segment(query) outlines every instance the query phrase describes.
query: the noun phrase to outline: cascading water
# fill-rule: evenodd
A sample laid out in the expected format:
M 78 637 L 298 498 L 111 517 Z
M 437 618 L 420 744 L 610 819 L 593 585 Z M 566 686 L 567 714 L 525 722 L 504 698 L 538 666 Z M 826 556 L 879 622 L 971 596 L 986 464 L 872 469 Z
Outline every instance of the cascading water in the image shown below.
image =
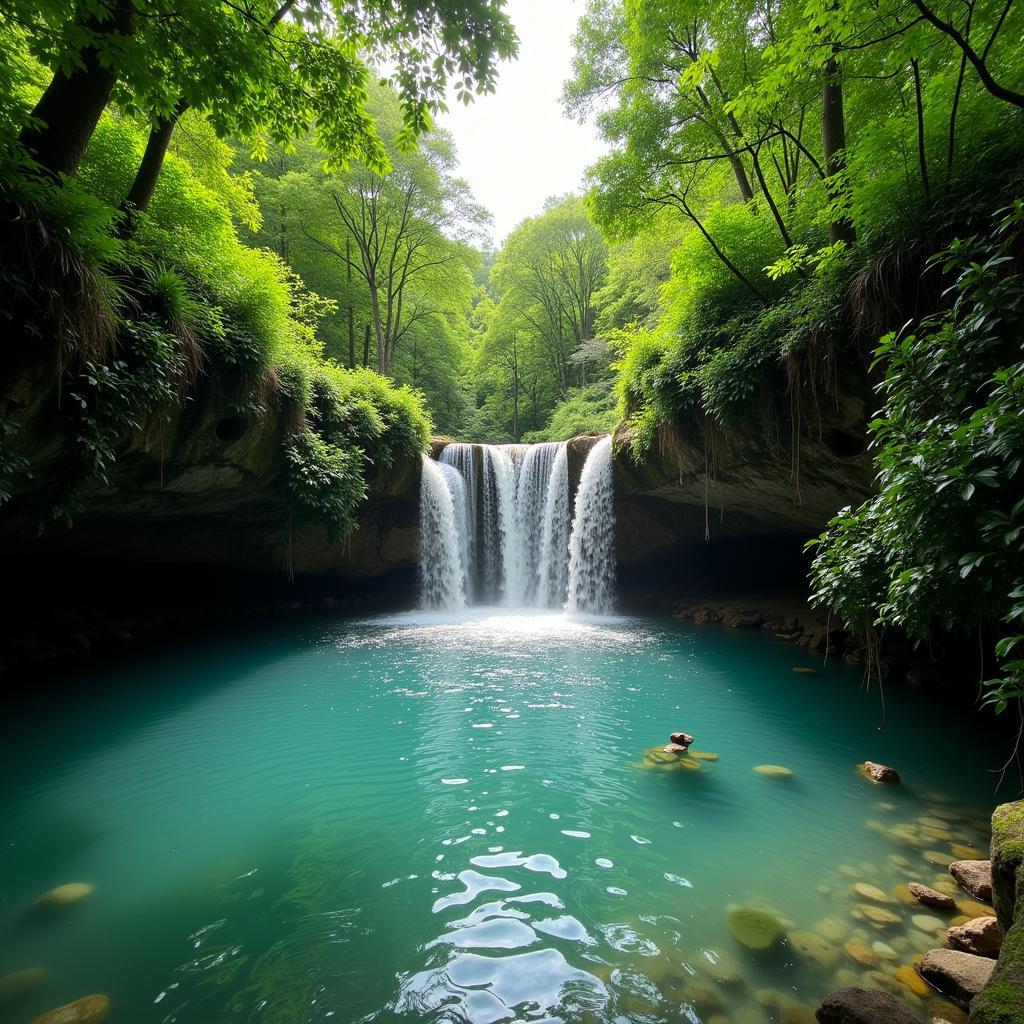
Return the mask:
M 575 512 L 569 548 L 568 610 L 606 614 L 613 609 L 615 580 L 613 482 L 611 437 L 600 440 L 591 450 L 583 469 L 576 497 Z
M 466 606 L 464 576 L 461 558 L 463 531 L 457 527 L 456 508 L 456 494 L 460 495 L 461 507 L 465 508 L 465 496 L 461 476 L 453 469 L 423 455 L 420 494 L 420 530 L 419 579 L 421 607 L 433 609 L 458 609 Z
M 610 612 L 614 596 L 614 516 L 612 506 L 611 439 L 604 438 L 593 447 L 585 462 L 573 519 L 568 448 L 565 443 L 490 446 L 455 443 L 446 445 L 432 471 L 425 461 L 421 498 L 421 539 L 420 558 L 421 604 L 431 608 L 461 607 L 466 603 L 499 604 L 509 607 L 567 608 L 577 612 Z

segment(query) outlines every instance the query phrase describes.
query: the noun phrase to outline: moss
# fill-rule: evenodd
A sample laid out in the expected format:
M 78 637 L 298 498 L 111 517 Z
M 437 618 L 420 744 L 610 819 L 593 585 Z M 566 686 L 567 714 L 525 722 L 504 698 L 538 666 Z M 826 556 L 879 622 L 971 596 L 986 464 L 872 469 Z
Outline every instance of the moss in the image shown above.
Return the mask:
M 1024 861 L 1024 800 L 999 806 L 992 815 L 992 834 L 991 853 L 993 884 L 993 901 L 1000 923 L 1005 931 L 1009 929 L 1021 912 L 1021 890 L 1024 885 L 1024 872 L 1020 869 Z
M 1005 937 L 997 965 L 989 985 L 971 1002 L 971 1024 L 1020 1024 L 1024 1019 L 1024 922 L 1013 928 Z

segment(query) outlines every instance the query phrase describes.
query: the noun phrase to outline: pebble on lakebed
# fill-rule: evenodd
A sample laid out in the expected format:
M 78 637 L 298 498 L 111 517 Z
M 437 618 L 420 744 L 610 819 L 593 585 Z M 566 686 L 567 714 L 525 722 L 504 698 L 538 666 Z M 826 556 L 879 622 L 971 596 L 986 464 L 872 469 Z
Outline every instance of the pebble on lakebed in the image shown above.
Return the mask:
M 64 906 L 81 901 L 91 895 L 95 887 L 90 883 L 77 882 L 64 884 L 56 887 L 41 895 L 36 901 L 37 905 L 47 907 L 55 907 Z
M 760 951 L 768 949 L 780 942 L 784 935 L 784 930 L 780 921 L 772 914 L 767 911 L 751 907 L 740 907 L 729 911 L 728 924 L 730 932 L 737 941 L 749 950 Z
M 42 967 L 30 967 L 0 976 L 0 1006 L 16 1001 L 31 993 L 47 978 L 47 970 Z
M 35 1019 L 31 1024 L 98 1024 L 109 1015 L 111 1004 L 107 996 L 100 994 L 86 996 L 48 1011 Z
M 766 777 L 779 778 L 789 778 L 794 776 L 793 771 L 783 766 L 769 764 L 754 766 L 753 772 Z

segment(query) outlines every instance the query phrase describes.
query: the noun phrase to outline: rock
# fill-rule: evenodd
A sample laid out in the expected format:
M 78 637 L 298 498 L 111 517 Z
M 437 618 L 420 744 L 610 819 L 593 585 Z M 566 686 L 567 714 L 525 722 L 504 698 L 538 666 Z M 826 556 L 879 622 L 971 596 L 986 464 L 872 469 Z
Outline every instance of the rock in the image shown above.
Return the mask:
M 870 761 L 866 761 L 858 766 L 858 770 L 867 778 L 874 783 L 879 784 L 896 784 L 900 782 L 900 776 L 893 768 Z
M 751 610 L 747 611 L 739 611 L 729 614 L 724 620 L 727 625 L 736 628 L 756 628 L 761 626 L 764 621 L 764 617 L 762 613 L 756 610 Z
M 871 904 L 857 904 L 857 910 L 870 922 L 877 927 L 888 927 L 900 923 L 901 919 L 898 915 L 884 908 Z
M 688 747 L 677 743 L 669 743 L 663 748 L 663 752 L 667 754 L 677 755 L 687 753 Z
M 686 984 L 682 990 L 681 997 L 682 1001 L 693 1007 L 698 1013 L 703 1014 L 717 1010 L 721 1007 L 721 999 L 717 987 L 710 981 L 699 979 L 693 979 Z
M 798 952 L 800 956 L 815 963 L 828 970 L 835 966 L 839 958 L 839 951 L 837 947 L 812 932 L 802 931 L 795 931 L 789 934 L 788 939 L 790 946 Z
M 69 883 L 58 886 L 41 895 L 36 901 L 39 906 L 54 907 L 65 906 L 79 901 L 89 896 L 94 890 L 94 886 L 88 883 Z
M 1003 931 L 996 917 L 979 917 L 971 920 L 964 924 L 949 929 L 947 933 L 947 941 L 952 948 L 983 956 L 996 956 L 1003 941 Z
M 766 764 L 753 767 L 754 772 L 763 776 L 775 778 L 787 778 L 792 777 L 794 773 L 789 769 L 778 765 Z
M 781 1015 L 781 1024 L 815 1024 L 816 1020 L 815 1011 L 811 1008 L 804 1005 L 796 1005 L 783 1008 Z
M 688 748 L 694 741 L 695 738 L 684 732 L 677 732 L 670 734 L 670 744 L 674 745 L 678 745 L 684 748 Z
M 972 998 L 984 989 L 995 967 L 994 960 L 964 952 L 945 949 L 933 949 L 925 954 L 918 967 L 918 971 L 926 981 L 964 1009 L 968 1008 Z
M 899 959 L 896 951 L 888 944 L 879 940 L 872 943 L 872 949 L 878 956 L 881 960 L 892 961 Z
M 992 898 L 992 871 L 991 860 L 962 860 L 952 862 L 949 866 L 949 871 L 958 884 L 977 899 L 989 902 Z
M 46 969 L 41 967 L 31 967 L 0 976 L 0 1006 L 16 1001 L 29 994 L 33 991 L 45 980 L 47 973 Z
M 743 983 L 743 974 L 739 966 L 730 956 L 709 951 L 707 951 L 697 959 L 697 967 L 700 972 L 713 981 L 725 985 L 737 985 Z
M 926 933 L 941 931 L 945 929 L 945 923 L 940 919 L 932 915 L 918 914 L 912 916 L 911 920 L 913 925 Z
M 755 908 L 738 908 L 731 911 L 728 916 L 728 924 L 730 932 L 737 941 L 748 949 L 758 951 L 767 949 L 779 942 L 783 935 L 783 927 L 776 917 L 769 912 Z
M 865 967 L 875 967 L 878 963 L 878 957 L 874 950 L 864 944 L 857 942 L 849 942 L 844 945 L 843 949 L 847 956 L 855 962 Z M 895 951 L 893 951 L 893 958 L 895 958 Z
M 804 666 L 798 666 L 791 669 L 795 673 L 813 675 L 817 675 L 818 673 L 816 669 Z
M 913 897 L 921 904 L 938 909 L 951 910 L 955 908 L 955 902 L 952 897 L 937 891 L 919 882 L 909 882 L 908 888 Z
M 35 1019 L 32 1024 L 97 1024 L 108 1016 L 111 1006 L 110 999 L 106 995 L 95 994 L 86 996 L 56 1008 L 45 1013 Z
M 985 859 L 985 853 L 973 846 L 957 843 L 951 843 L 951 851 L 955 858 L 959 860 L 980 860 Z
M 895 901 L 882 890 L 872 885 L 862 882 L 858 882 L 853 887 L 853 892 L 860 898 L 883 904 L 891 904 Z
M 905 986 L 908 990 L 918 997 L 925 998 L 930 994 L 931 990 L 914 968 L 908 965 L 902 965 L 895 971 L 894 975 L 895 979 Z
M 690 757 L 698 760 L 712 762 L 719 760 L 719 755 L 716 753 L 708 751 L 690 751 L 689 754 Z
M 917 1024 L 917 1019 L 890 994 L 854 986 L 849 986 L 837 990 L 826 996 L 816 1011 L 816 1017 L 819 1024 Z
M 693 617 L 694 622 L 699 623 L 709 623 L 721 621 L 721 616 L 717 609 L 706 607 L 702 607 L 695 611 Z

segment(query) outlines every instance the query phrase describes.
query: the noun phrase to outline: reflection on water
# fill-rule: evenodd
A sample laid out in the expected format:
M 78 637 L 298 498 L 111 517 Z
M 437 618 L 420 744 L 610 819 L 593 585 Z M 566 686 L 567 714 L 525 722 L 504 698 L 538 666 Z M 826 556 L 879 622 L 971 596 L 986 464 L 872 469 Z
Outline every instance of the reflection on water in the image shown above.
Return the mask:
M 0 973 L 45 968 L 12 997 L 0 979 L 0 1020 L 21 1021 L 88 992 L 105 992 L 115 1005 L 111 1019 L 198 1024 L 327 1022 L 676 1021 L 698 1024 L 807 1024 L 812 1006 L 837 984 L 863 984 L 897 993 L 922 1019 L 939 1005 L 909 966 L 955 920 L 979 912 L 944 872 L 949 860 L 985 848 L 989 785 L 985 743 L 961 721 L 956 762 L 942 743 L 943 709 L 891 693 L 887 730 L 877 732 L 877 709 L 846 666 L 826 666 L 815 677 L 792 672 L 809 656 L 764 636 L 623 617 L 598 618 L 475 609 L 456 618 L 439 613 L 285 625 L 276 633 L 183 650 L 160 661 L 81 679 L 63 702 L 25 719 L 4 738 L 11 766 L 2 803 Z M 77 880 L 96 888 L 74 906 L 31 909 L 40 892 Z M 907 783 L 897 788 L 872 787 L 854 769 L 865 757 L 896 764 Z M 906 898 L 913 879 L 958 895 L 955 911 L 930 911 Z M 691 757 L 660 758 L 658 745 L 679 728 L 697 736 Z M 737 929 L 736 921 L 770 932 L 763 944 Z M 766 763 L 791 770 L 791 778 L 756 773 Z

